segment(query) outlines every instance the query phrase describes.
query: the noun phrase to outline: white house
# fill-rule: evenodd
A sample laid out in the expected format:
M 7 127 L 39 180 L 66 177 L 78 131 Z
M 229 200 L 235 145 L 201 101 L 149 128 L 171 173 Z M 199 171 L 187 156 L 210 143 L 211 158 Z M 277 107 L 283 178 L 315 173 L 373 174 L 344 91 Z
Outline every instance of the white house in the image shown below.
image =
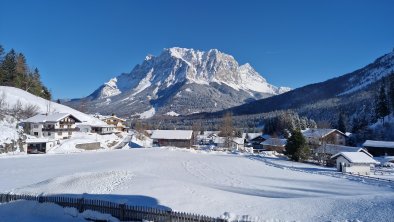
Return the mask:
M 110 134 L 115 133 L 115 126 L 102 123 L 104 124 L 79 124 L 78 127 L 81 132 L 92 133 L 96 133 L 102 135 L 106 134 Z
M 53 113 L 49 114 L 39 114 L 29 118 L 23 121 L 24 125 L 24 129 L 27 134 L 32 135 L 38 138 L 44 137 L 57 140 L 62 139 L 70 138 L 72 136 L 73 132 L 77 131 L 76 127 L 76 123 L 80 123 L 81 121 L 72 115 L 68 113 Z
M 336 164 L 338 171 L 346 173 L 369 175 L 371 169 L 371 165 L 377 164 L 380 162 L 375 161 L 372 157 L 372 156 L 364 152 L 340 152 L 332 157 L 333 159 L 336 158 Z

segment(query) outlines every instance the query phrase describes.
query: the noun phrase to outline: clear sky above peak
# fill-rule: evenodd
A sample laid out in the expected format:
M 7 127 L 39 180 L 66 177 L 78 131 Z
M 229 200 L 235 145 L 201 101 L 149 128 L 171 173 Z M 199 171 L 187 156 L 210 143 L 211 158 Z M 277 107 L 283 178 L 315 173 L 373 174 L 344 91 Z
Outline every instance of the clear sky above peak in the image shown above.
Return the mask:
M 240 1 L 216 1 L 202 0 L 180 1 L 62 0 L 42 0 L 10 1 L 0 0 L 0 42 L 7 51 L 11 48 L 24 53 L 30 66 L 39 68 L 44 82 L 51 90 L 55 98 L 73 98 L 86 96 L 111 78 L 125 72 L 130 72 L 135 65 L 142 62 L 148 54 L 159 55 L 163 48 L 180 47 L 207 50 L 214 48 L 231 55 L 241 64 L 249 63 L 272 84 L 279 86 L 288 86 L 294 88 L 335 77 L 360 68 L 393 49 L 394 45 L 394 0 L 368 1 L 359 0 L 307 1 Z

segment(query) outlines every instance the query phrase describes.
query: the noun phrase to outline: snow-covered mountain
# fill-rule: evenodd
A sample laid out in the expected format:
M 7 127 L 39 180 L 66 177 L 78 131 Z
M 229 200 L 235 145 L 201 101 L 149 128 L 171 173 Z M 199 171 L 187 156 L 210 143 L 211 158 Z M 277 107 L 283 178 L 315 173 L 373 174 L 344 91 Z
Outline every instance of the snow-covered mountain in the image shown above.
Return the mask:
M 374 118 L 374 104 L 378 93 L 385 76 L 394 75 L 394 51 L 393 51 L 376 59 L 376 60 L 362 68 L 350 73 L 318 83 L 313 84 L 298 88 L 277 96 L 259 100 L 230 109 L 234 115 L 243 115 L 269 112 L 277 110 L 295 110 L 301 115 L 307 116 L 317 121 L 329 121 L 335 125 L 340 112 L 346 114 L 349 122 L 355 118 L 362 118 L 372 122 Z M 210 114 L 205 116 L 222 116 L 221 112 Z M 222 112 L 227 112 L 230 110 L 225 110 Z
M 0 94 L 1 98 L 4 98 L 5 105 L 11 108 L 17 103 L 20 102 L 24 106 L 33 105 L 37 106 L 40 113 L 55 112 L 69 113 L 73 115 L 84 123 L 98 125 L 106 124 L 98 119 L 92 116 L 85 114 L 67 106 L 50 101 L 34 95 L 23 90 L 18 88 L 4 86 L 0 86 Z
M 108 81 L 86 98 L 73 100 L 68 103 L 77 108 L 82 101 L 89 112 L 98 112 L 106 114 L 113 113 L 120 115 L 139 115 L 145 117 L 149 117 L 155 114 L 164 114 L 168 113 L 185 114 L 216 111 L 245 103 L 251 101 L 283 93 L 291 90 L 286 87 L 277 87 L 270 84 L 249 64 L 240 65 L 232 56 L 213 49 L 206 52 L 190 49 L 174 47 L 165 50 L 158 56 L 148 55 L 142 63 L 138 65 L 129 73 L 125 73 Z

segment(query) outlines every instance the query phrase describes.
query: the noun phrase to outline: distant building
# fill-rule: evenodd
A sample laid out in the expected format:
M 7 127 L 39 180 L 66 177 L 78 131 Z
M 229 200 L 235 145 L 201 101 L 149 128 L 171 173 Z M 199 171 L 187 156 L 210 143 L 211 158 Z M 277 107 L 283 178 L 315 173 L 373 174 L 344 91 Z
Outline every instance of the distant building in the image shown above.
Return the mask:
M 287 143 L 287 139 L 273 138 L 269 138 L 260 144 L 263 146 L 263 150 L 274 151 L 279 152 L 277 153 L 282 153 L 285 151 L 285 147 Z
M 365 175 L 369 175 L 371 170 L 371 165 L 377 164 L 380 162 L 375 161 L 371 156 L 363 152 L 341 152 L 331 157 L 336 159 L 336 164 L 338 171 L 346 173 L 358 174 Z
M 103 117 L 102 120 L 106 122 L 109 125 L 113 125 L 118 132 L 127 132 L 129 128 L 125 124 L 126 120 L 118 117 L 115 115 L 114 115 L 107 117 Z
M 264 135 L 260 133 L 248 133 L 247 135 L 246 133 L 245 139 L 246 143 L 250 145 L 247 145 L 253 147 L 254 150 L 262 150 L 264 145 L 260 144 L 269 138 L 271 137 L 268 135 Z
M 342 132 L 336 129 L 319 129 L 312 128 L 302 131 L 303 135 L 307 141 L 312 147 L 312 148 L 316 148 L 321 145 L 324 144 L 346 145 L 346 141 L 347 135 Z
M 82 122 L 74 116 L 68 113 L 52 113 L 50 114 L 39 114 L 29 118 L 23 121 L 24 131 L 28 134 L 39 138 L 44 137 L 54 139 L 56 140 L 61 139 L 66 139 L 72 136 L 73 132 L 77 131 L 76 127 L 76 123 Z
M 374 156 L 394 156 L 394 141 L 382 141 L 366 140 L 363 145 L 364 148 L 368 150 L 368 152 L 372 154 Z
M 110 134 L 115 133 L 115 128 L 113 125 L 109 125 L 104 123 L 102 124 L 79 124 L 78 127 L 79 128 L 81 132 L 92 133 L 96 133 L 102 135 L 106 134 Z
M 363 152 L 370 156 L 372 156 L 368 151 L 362 148 L 341 145 L 331 144 L 323 144 L 314 150 L 314 156 L 319 160 L 325 164 L 329 166 L 334 166 L 336 162 L 336 158 L 330 158 L 334 155 L 341 152 Z
M 189 148 L 193 145 L 192 140 L 193 131 L 191 130 L 154 130 L 151 136 L 151 138 L 153 141 L 153 146 L 173 146 L 178 147 Z

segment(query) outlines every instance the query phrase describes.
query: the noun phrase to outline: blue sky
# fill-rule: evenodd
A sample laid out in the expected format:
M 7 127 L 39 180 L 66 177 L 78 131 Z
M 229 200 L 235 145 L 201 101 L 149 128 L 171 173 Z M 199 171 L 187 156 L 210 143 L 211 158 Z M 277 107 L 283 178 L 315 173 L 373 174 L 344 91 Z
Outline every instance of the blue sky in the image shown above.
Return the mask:
M 24 53 L 30 65 L 40 69 L 43 81 L 52 91 L 54 98 L 73 98 L 87 96 L 103 83 L 123 72 L 130 72 L 135 65 L 142 62 L 147 54 L 158 55 L 162 49 L 175 46 L 205 50 L 215 48 L 232 55 L 242 64 L 248 62 L 272 84 L 294 88 L 338 76 L 362 67 L 380 56 L 394 49 L 394 0 L 379 0 L 287 1 L 280 0 L 264 1 L 214 1 L 205 0 L 175 1 L 67 0 L 7 0 L 0 0 L 0 42 L 7 50 L 13 48 Z

